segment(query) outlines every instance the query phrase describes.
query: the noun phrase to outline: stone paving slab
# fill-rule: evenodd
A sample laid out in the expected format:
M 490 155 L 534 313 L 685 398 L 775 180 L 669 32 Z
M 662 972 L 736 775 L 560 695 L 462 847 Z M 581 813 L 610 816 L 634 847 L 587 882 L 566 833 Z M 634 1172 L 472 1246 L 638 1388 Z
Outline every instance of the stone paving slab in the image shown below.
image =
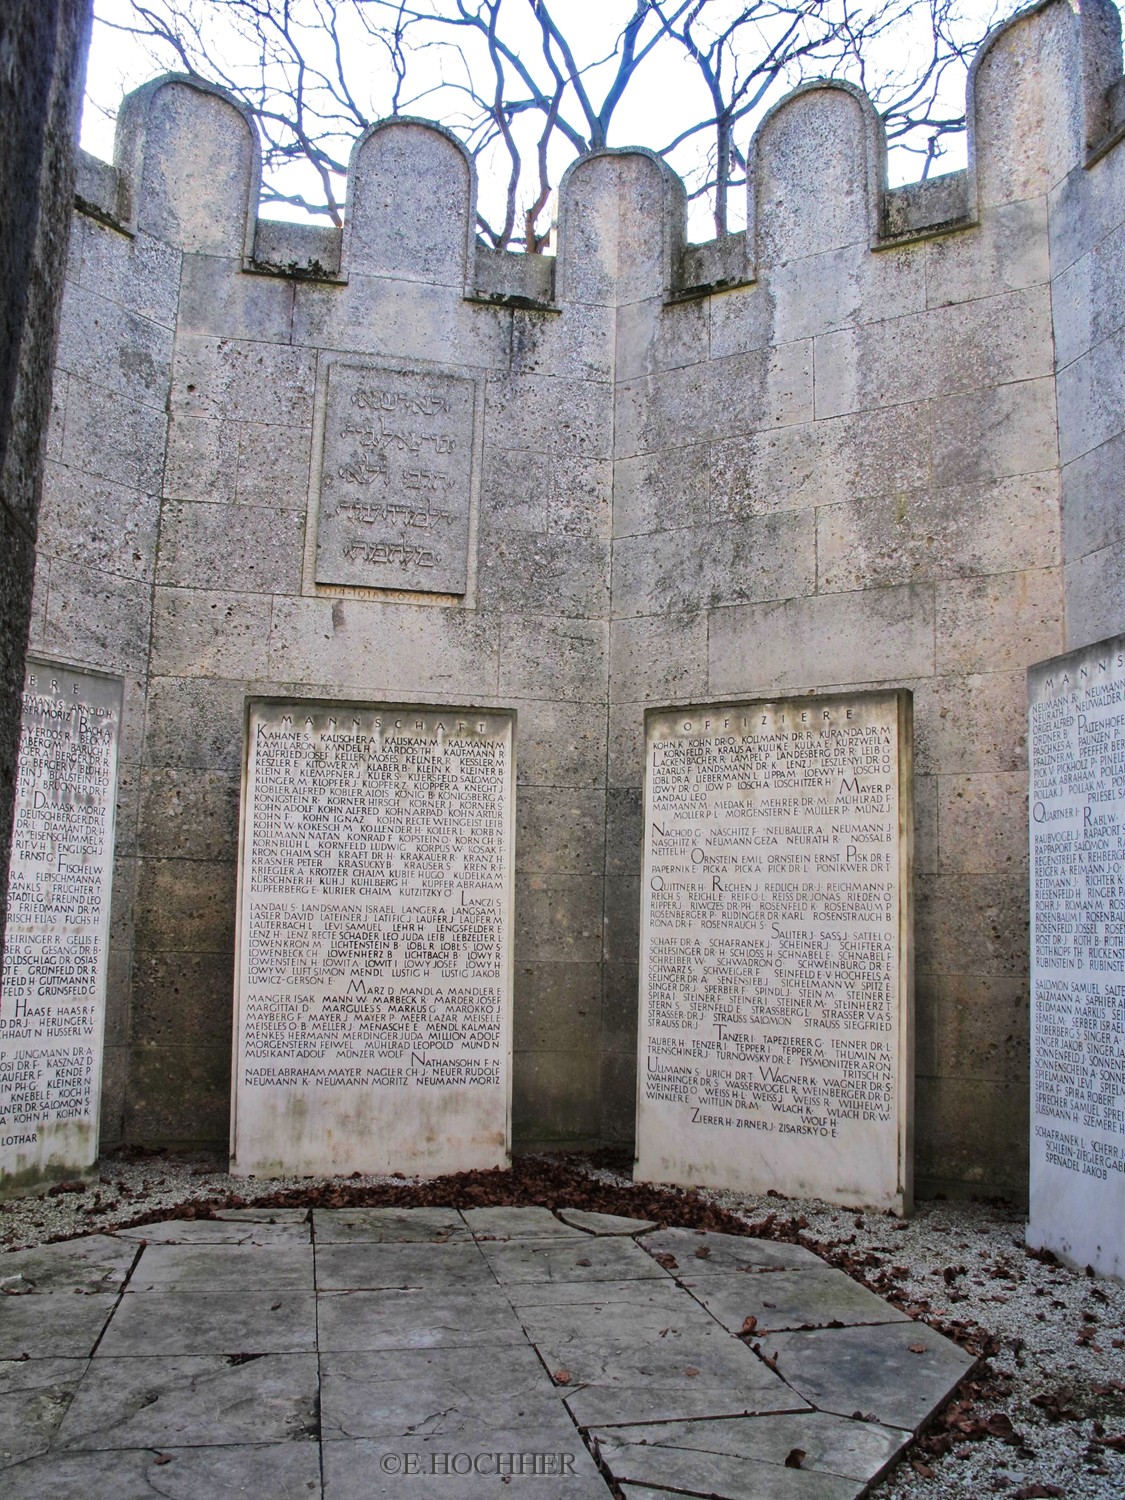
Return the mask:
M 179 1245 L 216 1244 L 237 1245 L 310 1244 L 311 1232 L 308 1222 L 294 1221 L 271 1223 L 263 1219 L 216 1219 L 175 1221 L 135 1227 L 116 1231 L 117 1238 L 135 1243 Z
M 413 1209 L 369 1208 L 313 1211 L 314 1232 L 318 1246 L 335 1243 L 402 1243 L 419 1242 L 448 1243 L 469 1242 L 473 1238 L 459 1211 L 451 1209 L 422 1207 Z
M 184 1357 L 110 1358 L 92 1361 L 61 1424 L 55 1444 L 56 1448 L 89 1450 L 162 1446 L 216 1446 L 311 1439 L 317 1431 L 318 1369 L 316 1355 L 267 1355 L 241 1363 L 221 1356 Z
M 88 1366 L 85 1359 L 53 1359 L 8 1360 L 0 1362 L 0 1469 L 39 1453 L 46 1451 Z
M 632 1236 L 657 1228 L 654 1221 L 645 1220 L 572 1208 L 563 1208 L 558 1211 L 558 1217 L 568 1224 L 591 1234 L 608 1236 L 625 1235 Z
M 289 1208 L 250 1207 L 237 1209 L 222 1209 L 216 1211 L 216 1217 L 221 1220 L 244 1221 L 253 1223 L 282 1224 L 307 1223 L 310 1218 L 310 1209 L 297 1207 Z
M 612 1237 L 600 1238 L 583 1237 L 567 1240 L 554 1238 L 537 1241 L 480 1242 L 479 1248 L 498 1281 L 504 1285 L 525 1283 L 611 1281 L 638 1279 L 656 1280 L 667 1279 L 669 1273 L 630 1238 Z
M 127 1288 L 126 1295 L 179 1291 L 213 1292 L 223 1290 L 314 1291 L 312 1244 L 180 1245 L 151 1244 L 146 1247 Z
M 203 1500 L 245 1500 L 249 1497 L 266 1497 L 270 1500 L 321 1500 L 319 1445 L 311 1442 L 289 1442 L 278 1444 L 180 1448 L 176 1446 L 52 1455 L 12 1467 L 4 1473 L 4 1500 L 111 1500 Z
M 623 1496 L 710 1495 L 725 1500 L 855 1500 L 972 1367 L 972 1357 L 797 1246 L 684 1229 L 650 1230 L 642 1219 L 538 1209 L 231 1211 L 223 1219 L 174 1221 L 0 1258 L 0 1407 L 0 1465 L 10 1500 L 114 1495 L 114 1500 L 321 1496 L 321 1461 L 325 1500 L 528 1495 L 592 1500 L 610 1493 L 582 1437 L 594 1439 Z M 497 1474 L 487 1464 L 492 1453 L 555 1454 L 556 1471 Z M 758 1319 L 753 1339 L 736 1337 L 748 1315 Z M 800 1470 L 784 1463 L 796 1447 L 804 1452 Z
M 870 1324 L 909 1320 L 905 1314 L 840 1271 L 827 1267 L 815 1269 L 764 1271 L 751 1275 L 736 1273 L 695 1278 L 681 1277 L 681 1283 L 726 1329 L 740 1334 L 747 1316 L 756 1318 L 755 1336 L 775 1331 L 827 1326 L 831 1324 Z
M 450 1291 L 495 1289 L 496 1282 L 488 1263 L 475 1243 L 464 1244 L 384 1243 L 318 1245 L 316 1252 L 316 1283 L 321 1290 L 368 1290 L 384 1288 L 429 1288 Z
M 427 1289 L 339 1292 L 324 1292 L 318 1298 L 318 1336 L 321 1352 L 468 1346 L 500 1343 L 521 1344 L 525 1341 L 521 1325 L 504 1295 L 494 1285 L 491 1290 L 445 1294 Z
M 874 1326 L 786 1333 L 769 1338 L 769 1349 L 783 1378 L 818 1408 L 847 1415 L 857 1411 L 879 1422 L 913 1431 L 917 1429 L 946 1398 L 951 1389 L 975 1364 L 973 1357 L 923 1323 L 909 1322 Z
M 93 1235 L 78 1240 L 9 1253 L 0 1256 L 0 1294 L 9 1297 L 14 1295 L 75 1292 L 90 1293 L 118 1292 L 124 1284 L 137 1258 L 138 1247 L 104 1235 Z
M 555 1387 L 534 1350 L 524 1342 L 517 1344 L 483 1344 L 479 1346 L 321 1354 L 322 1433 L 325 1440 L 412 1435 L 422 1437 L 465 1435 L 493 1426 L 498 1421 L 525 1420 L 529 1411 L 550 1408 L 563 1418 L 561 1392 Z
M 118 1294 L 73 1295 L 61 1292 L 39 1296 L 0 1297 L 0 1360 L 18 1360 L 22 1355 L 38 1359 L 55 1358 L 84 1358 L 90 1355 L 118 1300 Z
M 316 1352 L 316 1300 L 313 1294 L 284 1291 L 223 1291 L 210 1293 L 196 1292 L 149 1293 L 125 1297 L 115 1312 L 96 1351 L 96 1359 L 131 1356 L 260 1353 Z

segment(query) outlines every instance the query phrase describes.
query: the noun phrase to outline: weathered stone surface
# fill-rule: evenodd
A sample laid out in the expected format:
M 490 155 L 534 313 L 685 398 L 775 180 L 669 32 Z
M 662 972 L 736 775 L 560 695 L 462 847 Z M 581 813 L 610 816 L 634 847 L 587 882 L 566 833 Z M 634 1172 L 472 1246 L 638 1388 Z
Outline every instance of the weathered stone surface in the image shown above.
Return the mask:
M 652 1221 L 631 1218 L 624 1216 L 577 1209 L 564 1208 L 559 1211 L 559 1215 L 565 1222 L 594 1235 L 626 1235 L 633 1236 L 656 1228 Z

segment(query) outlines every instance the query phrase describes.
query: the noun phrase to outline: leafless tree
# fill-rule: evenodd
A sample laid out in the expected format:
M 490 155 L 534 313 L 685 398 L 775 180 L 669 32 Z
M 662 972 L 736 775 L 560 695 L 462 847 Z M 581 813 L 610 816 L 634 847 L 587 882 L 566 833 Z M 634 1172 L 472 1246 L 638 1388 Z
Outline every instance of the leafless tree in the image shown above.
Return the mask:
M 548 242 L 551 194 L 568 162 L 583 152 L 609 144 L 614 124 L 627 112 L 633 135 L 674 127 L 657 147 L 685 178 L 692 199 L 708 201 L 717 235 L 731 228 L 733 192 L 745 183 L 747 141 L 756 118 L 787 89 L 812 76 L 849 78 L 866 88 L 883 117 L 892 146 L 920 155 L 924 177 L 963 124 L 963 68 L 988 24 L 958 11 L 959 0 L 606 0 L 600 8 L 571 0 L 98 0 L 94 12 L 103 32 L 128 34 L 144 43 L 155 67 L 179 69 L 226 86 L 256 117 L 264 143 L 264 200 L 341 222 L 344 178 L 351 141 L 375 119 L 396 114 L 423 114 L 442 120 L 460 135 L 480 165 L 483 188 L 478 230 L 493 246 L 542 250 Z

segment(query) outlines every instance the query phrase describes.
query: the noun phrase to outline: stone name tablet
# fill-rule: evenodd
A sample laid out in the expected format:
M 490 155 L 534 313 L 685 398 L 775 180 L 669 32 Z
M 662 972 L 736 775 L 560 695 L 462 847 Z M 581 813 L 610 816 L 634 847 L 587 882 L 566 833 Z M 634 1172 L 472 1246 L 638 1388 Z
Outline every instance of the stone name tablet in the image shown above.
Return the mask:
M 636 1175 L 647 1180 L 802 1196 L 904 1211 L 911 1196 L 911 702 L 909 694 L 890 692 L 654 711 L 647 714 Z
M 117 757 L 122 705 L 122 682 L 96 673 L 28 658 L 19 750 L 3 971 L 0 981 L 0 1195 L 41 1190 L 46 1183 L 85 1176 L 96 1164 L 114 844 Z
M 1029 670 L 1032 963 L 1032 1121 L 1028 1243 L 1109 1275 L 1125 1276 L 1125 636 L 1034 666 Z
M 318 517 L 316 579 L 322 584 L 461 594 L 466 590 L 474 436 L 475 386 L 471 379 L 440 374 L 398 373 L 376 367 L 336 363 L 329 368 L 325 408 Z
M 505 1165 L 509 1153 L 512 959 L 513 715 L 504 711 L 356 706 L 339 703 L 252 701 L 248 707 L 239 871 L 232 1170 L 244 1174 L 378 1172 L 435 1173 Z

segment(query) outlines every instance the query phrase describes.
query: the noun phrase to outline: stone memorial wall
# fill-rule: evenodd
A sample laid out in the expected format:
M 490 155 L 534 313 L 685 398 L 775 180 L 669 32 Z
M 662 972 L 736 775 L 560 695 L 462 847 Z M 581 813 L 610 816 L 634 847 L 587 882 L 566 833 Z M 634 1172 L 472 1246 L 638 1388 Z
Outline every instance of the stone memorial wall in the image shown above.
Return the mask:
M 8 900 L 8 919 L 0 991 L 0 1195 L 40 1190 L 44 1184 L 83 1176 L 96 1163 L 113 868 L 118 744 L 122 705 L 122 683 L 104 675 L 29 657 L 23 703 Z
M 513 768 L 514 715 L 490 710 L 387 708 L 334 703 L 256 701 L 249 703 L 239 890 L 232 1171 L 240 1173 L 443 1172 L 507 1164 L 510 1139 Z
M 637 1142 L 637 1176 L 650 1180 L 784 1194 L 903 1211 L 909 1206 L 912 1076 L 910 951 L 911 929 L 911 702 L 904 692 L 653 711 L 647 717 Z
M 1031 667 L 1028 674 L 1029 703 L 1032 957 L 1032 1124 L 1029 1243 L 1110 1275 L 1125 1276 L 1125 786 L 1125 635 Z

